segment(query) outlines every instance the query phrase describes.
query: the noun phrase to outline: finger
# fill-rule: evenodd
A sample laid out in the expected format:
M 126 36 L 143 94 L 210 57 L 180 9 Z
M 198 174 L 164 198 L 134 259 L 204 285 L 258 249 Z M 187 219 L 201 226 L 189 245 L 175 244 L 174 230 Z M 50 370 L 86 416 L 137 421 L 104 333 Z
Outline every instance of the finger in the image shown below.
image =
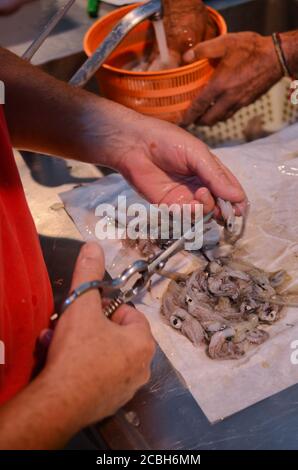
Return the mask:
M 246 199 L 242 202 L 233 204 L 233 206 L 234 212 L 237 217 L 244 217 L 246 216 L 249 209 L 249 204 L 248 199 Z M 214 218 L 218 220 L 216 221 L 221 224 L 224 221 L 220 208 L 216 205 L 214 209 Z
M 234 206 L 235 214 L 238 216 L 243 216 L 247 215 L 247 214 L 249 210 L 249 203 L 248 199 L 246 199 L 241 203 L 236 203 Z
M 214 210 L 214 217 L 217 221 L 217 222 L 221 224 L 222 220 L 222 215 L 220 209 L 217 205 L 215 205 Z
M 100 246 L 97 242 L 87 242 L 82 248 L 78 257 L 75 268 L 73 276 L 71 290 L 75 289 L 77 287 L 81 284 L 93 280 L 102 279 L 104 272 L 104 257 L 103 252 Z
M 185 63 L 190 63 L 194 61 L 206 58 L 211 59 L 217 59 L 223 57 L 226 53 L 226 36 L 222 36 L 206 41 L 202 42 L 198 44 L 193 48 L 189 50 L 183 55 L 183 59 Z
M 197 201 L 201 204 L 203 204 L 203 210 L 204 214 L 206 214 L 210 212 L 214 209 L 215 203 L 214 199 L 211 194 L 208 188 L 202 187 L 195 192 L 195 196 L 196 200 Z
M 239 189 L 240 193 L 238 194 L 241 196 L 238 201 L 235 199 L 231 200 L 231 202 L 243 204 L 242 203 L 247 200 L 247 197 L 245 193 L 244 189 L 237 178 L 236 177 L 221 161 L 216 155 L 212 153 L 213 156 L 215 160 L 222 168 L 226 175 L 226 176 L 230 182 L 231 186 Z
M 196 146 L 193 147 L 190 154 L 188 154 L 188 165 L 191 171 L 200 179 L 204 186 L 208 188 L 211 193 L 216 197 L 221 197 L 232 202 L 242 202 L 245 198 L 245 194 L 239 182 L 231 173 L 210 151 L 202 142 L 196 142 Z
M 112 321 L 118 324 L 118 325 L 125 326 L 129 325 L 136 324 L 142 325 L 149 328 L 149 324 L 144 315 L 140 312 L 134 308 L 130 306 L 125 304 L 118 308 L 112 317 Z
M 231 185 L 240 187 L 243 195 L 242 200 L 238 202 L 234 201 L 230 201 L 235 203 L 233 205 L 235 211 L 235 215 L 238 216 L 242 216 L 246 211 L 249 203 L 247 197 L 243 188 L 237 179 L 231 171 L 226 167 L 223 164 L 220 160 L 216 155 L 212 154 L 214 158 L 217 162 L 222 167 L 231 183 Z M 222 215 L 220 209 L 217 205 L 215 205 L 214 212 L 214 217 L 217 219 L 221 219 Z M 222 195 L 221 197 L 226 200 L 230 200 L 225 198 L 227 197 Z
M 108 298 L 105 297 L 101 298 L 102 305 L 103 309 L 104 309 L 109 306 L 109 305 L 111 302 L 111 298 Z

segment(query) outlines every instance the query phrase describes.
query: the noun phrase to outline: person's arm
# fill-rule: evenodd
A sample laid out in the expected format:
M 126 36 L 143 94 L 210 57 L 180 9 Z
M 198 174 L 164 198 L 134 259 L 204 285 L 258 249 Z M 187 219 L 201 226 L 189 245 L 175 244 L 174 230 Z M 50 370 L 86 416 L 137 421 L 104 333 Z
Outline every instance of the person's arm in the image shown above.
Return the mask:
M 122 141 L 129 125 L 129 121 L 134 115 L 121 106 L 115 108 L 110 101 L 97 97 L 83 90 L 74 88 L 63 82 L 59 81 L 4 49 L 0 49 L 0 79 L 5 83 L 5 113 L 13 146 L 23 150 L 28 150 L 101 164 L 109 163 L 110 166 L 117 166 L 112 148 L 116 146 L 118 141 Z M 119 119 L 122 123 L 123 135 L 118 126 Z M 127 139 L 132 138 L 128 134 Z
M 176 68 L 183 65 L 183 54 L 192 47 L 202 41 L 216 37 L 218 32 L 217 27 L 202 0 L 162 0 L 163 8 L 163 21 L 169 53 L 169 58 L 166 63 L 162 62 L 157 43 L 149 60 L 150 64 L 148 71 L 155 71 L 167 69 Z
M 213 156 L 205 144 L 181 129 L 169 123 L 141 115 L 120 105 L 98 97 L 83 90 L 76 89 L 51 77 L 7 51 L 0 49 L 0 79 L 4 81 L 6 86 L 6 101 L 5 110 L 14 147 L 77 159 L 92 163 L 109 166 L 121 172 L 132 185 L 152 203 L 190 203 L 199 202 L 203 204 L 205 212 L 212 210 L 215 204 L 213 196 L 218 196 L 237 204 L 245 201 L 245 193 L 236 179 L 222 163 Z
M 110 321 L 102 313 L 101 299 L 98 291 L 93 290 L 83 296 L 67 309 L 58 322 L 50 347 L 45 368 L 37 378 L 15 397 L 0 407 L 0 449 L 52 449 L 61 447 L 80 429 L 113 414 L 130 399 L 140 387 L 148 381 L 150 374 L 150 364 L 154 353 L 155 345 L 147 320 L 141 313 L 128 306 L 121 306 Z M 84 282 L 101 278 L 104 271 L 104 264 L 102 252 L 98 244 L 90 243 L 83 247 L 78 258 L 73 278 L 72 289 Z
M 185 125 L 195 121 L 203 125 L 213 125 L 219 121 L 225 120 L 230 117 L 239 109 L 250 104 L 267 91 L 283 76 L 283 70 L 278 58 L 273 42 L 272 37 L 265 37 L 252 32 L 230 34 L 199 44 L 184 55 L 184 61 L 189 62 L 205 58 L 213 59 L 218 61 L 214 75 L 192 104 L 183 121 Z M 292 75 L 298 74 L 298 31 L 281 34 L 283 49 Z

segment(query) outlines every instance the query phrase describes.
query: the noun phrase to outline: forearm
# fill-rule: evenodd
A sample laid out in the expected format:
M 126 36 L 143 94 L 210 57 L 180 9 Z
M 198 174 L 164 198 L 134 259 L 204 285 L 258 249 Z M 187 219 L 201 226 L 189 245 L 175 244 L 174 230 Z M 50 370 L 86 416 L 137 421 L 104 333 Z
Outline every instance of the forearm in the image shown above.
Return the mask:
M 295 78 L 298 78 L 298 30 L 285 33 L 281 35 L 282 42 L 282 46 L 284 51 L 288 66 L 291 73 Z
M 55 449 L 60 448 L 82 427 L 81 423 L 77 421 L 79 413 L 74 406 L 74 400 L 72 396 L 62 391 L 62 386 L 52 383 L 48 378 L 46 374 L 43 373 L 14 398 L 4 405 L 0 407 L 0 449 L 23 449 L 27 450 L 34 449 Z
M 0 48 L 0 79 L 5 83 L 6 95 L 5 111 L 13 145 L 17 148 L 86 161 L 115 167 L 116 163 L 113 159 L 114 152 L 112 150 L 116 144 L 122 145 L 123 137 L 122 133 L 126 135 L 125 125 L 136 118 L 136 113 L 121 106 L 82 90 L 74 88 L 48 75 L 39 69 L 25 62 L 6 50 Z M 121 123 L 117 129 L 117 122 Z

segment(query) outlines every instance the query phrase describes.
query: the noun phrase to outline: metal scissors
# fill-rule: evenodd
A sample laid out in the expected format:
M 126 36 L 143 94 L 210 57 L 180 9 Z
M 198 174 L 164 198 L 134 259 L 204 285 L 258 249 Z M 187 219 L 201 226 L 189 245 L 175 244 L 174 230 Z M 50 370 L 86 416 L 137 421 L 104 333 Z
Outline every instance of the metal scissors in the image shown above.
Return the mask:
M 174 241 L 164 250 L 146 260 L 141 259 L 136 261 L 123 271 L 121 275 L 114 279 L 106 281 L 96 280 L 88 282 L 82 284 L 72 291 L 67 299 L 63 303 L 61 311 L 62 313 L 80 297 L 91 290 L 99 290 L 103 295 L 115 294 L 109 305 L 105 308 L 104 313 L 109 319 L 120 306 L 133 300 L 146 286 L 153 275 L 158 274 L 160 270 L 164 269 L 165 265 L 174 255 L 183 250 L 187 241 L 189 241 L 192 235 L 198 234 L 197 229 L 199 224 L 199 234 L 204 235 L 208 229 L 204 225 L 214 216 L 212 211 L 203 218 L 203 229 L 201 224 L 202 220 L 196 223 L 180 238 Z

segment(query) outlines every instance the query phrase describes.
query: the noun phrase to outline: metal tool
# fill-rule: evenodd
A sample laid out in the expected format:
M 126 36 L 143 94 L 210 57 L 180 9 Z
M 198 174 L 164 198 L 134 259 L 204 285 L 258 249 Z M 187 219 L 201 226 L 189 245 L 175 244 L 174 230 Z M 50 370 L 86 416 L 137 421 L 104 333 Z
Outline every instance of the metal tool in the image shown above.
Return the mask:
M 79 87 L 83 87 L 94 75 L 101 66 L 131 30 L 143 21 L 149 18 L 153 20 L 158 20 L 162 18 L 162 4 L 161 0 L 152 0 L 136 8 L 123 17 L 121 21 L 115 26 L 111 32 L 100 45 L 92 55 L 73 76 L 69 83 L 74 86 Z
M 22 57 L 26 61 L 30 62 L 32 58 L 43 43 L 47 38 L 58 23 L 65 15 L 71 7 L 74 4 L 75 0 L 68 0 L 68 2 L 59 9 L 56 13 L 49 21 L 38 36 L 29 47 L 25 52 Z
M 137 260 L 130 266 L 118 277 L 109 281 L 105 281 L 95 280 L 82 284 L 72 292 L 62 305 L 62 313 L 82 295 L 94 289 L 99 290 L 106 294 L 117 293 L 116 296 L 105 309 L 104 313 L 108 318 L 112 316 L 119 307 L 123 304 L 131 301 L 144 289 L 148 282 L 154 274 L 158 274 L 165 266 L 171 257 L 184 249 L 186 241 L 189 241 L 192 235 L 198 234 L 197 227 L 201 230 L 201 226 L 202 220 L 200 220 L 179 239 L 173 242 L 167 249 L 160 252 L 156 255 L 148 260 Z M 204 226 L 213 216 L 213 211 L 203 218 L 203 229 L 199 234 L 204 234 L 206 230 Z

